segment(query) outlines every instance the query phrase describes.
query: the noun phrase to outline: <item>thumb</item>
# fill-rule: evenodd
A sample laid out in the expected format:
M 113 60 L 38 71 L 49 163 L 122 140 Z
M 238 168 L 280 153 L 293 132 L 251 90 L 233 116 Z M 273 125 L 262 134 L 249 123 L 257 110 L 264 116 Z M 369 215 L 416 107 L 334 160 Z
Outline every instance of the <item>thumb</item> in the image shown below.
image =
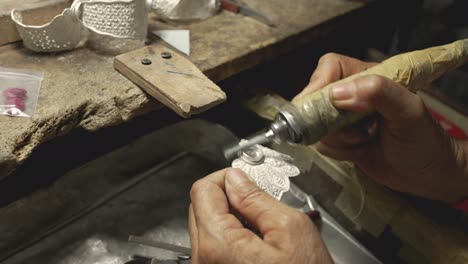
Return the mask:
M 332 86 L 330 93 L 330 98 L 334 105 L 338 108 L 351 111 L 367 113 L 376 112 L 380 113 L 383 118 L 388 121 L 402 122 L 414 120 L 420 117 L 424 110 L 424 106 L 422 101 L 418 96 L 399 84 L 387 78 L 376 75 L 369 75 L 356 78 L 348 82 L 339 83 Z
M 299 212 L 274 199 L 274 198 L 262 190 L 253 182 L 239 169 L 229 169 L 226 173 L 225 187 L 227 196 L 232 207 L 237 211 L 252 225 L 263 234 L 267 232 L 278 228 L 282 226 L 284 227 L 284 219 L 290 216 L 294 216 Z

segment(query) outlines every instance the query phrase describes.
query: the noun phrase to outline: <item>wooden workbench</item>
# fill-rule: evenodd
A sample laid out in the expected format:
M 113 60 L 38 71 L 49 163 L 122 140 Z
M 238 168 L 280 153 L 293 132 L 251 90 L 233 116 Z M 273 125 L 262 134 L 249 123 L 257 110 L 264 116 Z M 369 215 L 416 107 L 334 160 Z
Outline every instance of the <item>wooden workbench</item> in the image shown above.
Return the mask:
M 0 47 L 0 67 L 21 68 L 44 72 L 44 76 L 37 111 L 33 119 L 0 116 L 0 178 L 8 175 L 20 164 L 28 158 L 35 148 L 44 142 L 65 134 L 78 127 L 93 131 L 127 121 L 138 115 L 144 114 L 161 106 L 157 101 L 151 98 L 139 88 L 113 69 L 113 60 L 116 55 L 144 46 L 143 42 L 106 39 L 94 37 L 85 46 L 69 52 L 51 54 L 37 54 L 27 50 L 19 43 Z M 273 18 L 279 26 L 275 28 L 271 28 L 246 17 L 225 12 L 204 21 L 181 26 L 179 28 L 187 28 L 191 30 L 191 60 L 209 77 L 216 82 L 273 59 L 302 45 L 310 42 L 329 31 L 333 22 L 366 6 L 365 1 L 325 0 L 296 0 L 293 4 L 289 1 L 277 0 L 266 1 L 258 0 L 245 0 L 248 5 L 265 13 Z M 150 30 L 173 28 L 178 27 L 159 22 L 150 18 Z M 5 9 L 11 8 L 10 0 L 0 4 L 0 14 L 6 14 Z M 65 1 L 56 0 L 54 9 Z

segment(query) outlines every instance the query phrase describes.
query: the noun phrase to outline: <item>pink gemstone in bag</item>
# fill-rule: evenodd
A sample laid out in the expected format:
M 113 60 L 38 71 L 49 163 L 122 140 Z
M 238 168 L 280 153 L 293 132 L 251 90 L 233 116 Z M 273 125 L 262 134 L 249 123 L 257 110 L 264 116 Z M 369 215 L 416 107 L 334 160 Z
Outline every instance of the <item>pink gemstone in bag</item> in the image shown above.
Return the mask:
M 27 91 L 25 89 L 21 88 L 9 88 L 5 90 L 4 89 L 3 94 L 6 99 L 11 98 L 18 98 L 25 99 L 27 95 Z
M 20 98 L 12 97 L 5 99 L 5 104 L 8 105 L 15 105 L 18 110 L 24 111 L 25 109 L 25 104 L 24 99 Z

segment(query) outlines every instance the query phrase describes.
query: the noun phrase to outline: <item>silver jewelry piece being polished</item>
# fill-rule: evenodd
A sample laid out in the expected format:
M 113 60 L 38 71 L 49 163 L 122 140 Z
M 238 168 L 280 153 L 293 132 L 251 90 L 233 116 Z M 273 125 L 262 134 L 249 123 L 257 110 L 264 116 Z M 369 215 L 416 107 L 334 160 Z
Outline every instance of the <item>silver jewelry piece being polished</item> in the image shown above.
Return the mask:
M 15 24 L 25 46 L 30 49 L 37 52 L 54 52 L 70 50 L 76 47 L 86 39 L 87 31 L 90 30 L 98 34 L 105 35 L 117 38 L 145 38 L 147 31 L 147 17 L 146 0 L 75 0 L 70 8 L 66 8 L 63 13 L 53 18 L 49 23 L 39 26 L 27 25 L 23 23 L 22 14 L 16 10 L 11 10 L 11 17 Z
M 300 171 L 296 166 L 292 164 L 293 158 L 289 156 L 268 148 L 259 145 L 255 145 L 239 153 L 239 158 L 233 161 L 232 166 L 234 168 L 238 168 L 245 172 L 251 180 L 255 182 L 260 188 L 278 200 L 281 200 L 282 194 L 290 190 L 290 182 L 289 177 L 293 177 L 299 175 Z

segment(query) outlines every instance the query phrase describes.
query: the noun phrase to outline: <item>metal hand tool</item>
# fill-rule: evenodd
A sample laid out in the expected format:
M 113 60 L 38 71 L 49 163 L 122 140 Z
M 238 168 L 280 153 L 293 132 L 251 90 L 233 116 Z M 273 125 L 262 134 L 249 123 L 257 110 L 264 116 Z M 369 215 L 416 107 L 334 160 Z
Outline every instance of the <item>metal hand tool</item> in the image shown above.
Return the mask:
M 191 260 L 190 256 L 184 254 L 180 254 L 182 255 L 178 256 L 177 260 L 161 260 L 150 257 L 143 256 L 139 255 L 133 255 L 131 260 L 128 261 L 123 264 L 190 264 Z
M 318 91 L 302 96 L 284 107 L 279 113 L 276 119 L 270 126 L 267 131 L 259 134 L 238 145 L 227 148 L 224 153 L 228 160 L 234 158 L 240 151 L 256 144 L 264 144 L 274 141 L 295 143 L 309 145 L 314 144 L 327 134 L 342 128 L 366 117 L 367 114 L 346 111 L 335 108 L 329 97 L 330 91 L 335 84 L 352 80 L 360 76 L 379 75 L 394 81 L 414 92 L 428 85 L 443 74 L 464 64 L 468 61 L 468 38 L 446 45 L 398 55 L 390 58 L 383 62 L 360 73 L 348 77 L 340 81 L 331 84 Z
M 276 27 L 276 24 L 267 16 L 249 7 L 243 3 L 239 0 L 221 0 L 221 7 L 224 9 L 237 14 L 242 14 L 242 15 L 250 17 L 271 27 Z
M 163 242 L 152 240 L 142 237 L 130 235 L 128 239 L 129 242 L 135 243 L 143 245 L 149 246 L 166 250 L 174 252 L 181 253 L 189 255 L 191 254 L 191 250 L 190 248 L 174 245 Z

